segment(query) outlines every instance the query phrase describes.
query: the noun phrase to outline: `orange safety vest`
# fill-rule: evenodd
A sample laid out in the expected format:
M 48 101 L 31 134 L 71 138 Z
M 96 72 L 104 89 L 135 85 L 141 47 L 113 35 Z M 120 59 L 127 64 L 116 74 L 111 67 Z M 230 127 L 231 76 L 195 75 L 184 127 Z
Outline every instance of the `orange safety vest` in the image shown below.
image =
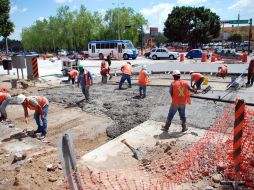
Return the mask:
M 228 70 L 227 68 L 228 67 L 222 66 L 220 70 L 220 73 L 223 74 L 227 74 Z
M 91 84 L 91 81 L 89 77 L 88 72 L 85 71 L 84 75 L 85 77 L 87 87 L 88 86 L 92 85 Z
M 5 100 L 9 97 L 11 96 L 7 93 L 0 92 L 0 106 L 2 104 L 4 100 Z
M 146 74 L 145 76 L 145 71 L 143 70 L 141 70 L 139 74 L 139 79 L 138 83 L 141 85 L 147 85 L 150 81 L 149 82 L 149 78 Z
M 78 71 L 77 70 L 73 70 L 68 73 L 69 74 L 71 78 L 76 78 L 77 74 L 78 76 Z
M 101 63 L 101 73 L 104 74 L 108 74 L 108 68 L 107 68 L 105 63 Z
M 191 103 L 189 90 L 188 87 L 188 82 L 183 80 L 178 80 L 173 82 L 172 83 L 173 94 L 172 97 L 172 104 L 189 104 Z
M 122 68 L 122 73 L 125 74 L 131 75 L 132 73 L 132 69 L 131 65 L 127 64 L 125 64 Z
M 31 105 L 29 100 L 33 98 L 36 98 L 41 108 L 45 107 L 47 104 L 48 100 L 44 97 L 37 96 L 33 96 L 31 97 L 27 97 L 25 102 L 25 106 L 31 110 L 39 110 L 39 108 L 37 105 L 36 107 L 32 105 Z
M 0 92 L 7 92 L 8 91 L 7 87 L 3 86 L 0 86 Z
M 191 76 L 193 78 L 193 82 L 194 80 L 195 82 L 202 78 L 203 77 L 204 77 L 202 74 L 198 73 L 192 73 Z

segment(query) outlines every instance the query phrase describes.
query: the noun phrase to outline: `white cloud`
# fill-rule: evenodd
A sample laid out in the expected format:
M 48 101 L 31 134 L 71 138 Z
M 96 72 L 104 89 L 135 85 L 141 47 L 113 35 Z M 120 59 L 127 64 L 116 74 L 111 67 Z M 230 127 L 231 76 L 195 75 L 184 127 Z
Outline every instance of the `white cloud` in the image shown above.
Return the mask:
M 18 11 L 18 6 L 17 5 L 13 5 L 12 7 L 11 5 L 10 14 L 13 14 Z
M 55 2 L 56 3 L 60 3 L 58 4 L 65 3 L 69 3 L 73 1 L 74 0 L 54 0 Z
M 20 11 L 23 12 L 25 12 L 29 9 L 25 8 L 24 8 Z
M 227 8 L 230 10 L 240 11 L 241 9 L 241 11 L 246 13 L 246 12 L 250 14 L 254 14 L 254 5 L 253 0 L 238 0 L 238 1 L 229 7 Z
M 204 3 L 208 0 L 177 0 L 177 3 L 183 5 L 195 5 Z
M 10 39 L 21 40 L 21 36 L 22 28 L 20 27 L 15 26 L 14 31 L 9 37 Z
M 36 20 L 42 21 L 47 18 L 43 17 L 40 17 Z
M 168 14 L 170 14 L 174 6 L 174 4 L 168 3 L 159 3 L 161 4 L 157 4 L 152 7 L 146 8 L 142 8 L 144 9 L 140 10 L 141 14 L 143 14 L 145 18 L 147 18 L 149 23 L 149 27 L 158 27 L 160 31 L 162 31 L 164 27 L 164 23 L 166 20 L 168 16 Z
M 102 15 L 103 18 L 106 14 L 106 9 L 100 9 L 96 10 Z

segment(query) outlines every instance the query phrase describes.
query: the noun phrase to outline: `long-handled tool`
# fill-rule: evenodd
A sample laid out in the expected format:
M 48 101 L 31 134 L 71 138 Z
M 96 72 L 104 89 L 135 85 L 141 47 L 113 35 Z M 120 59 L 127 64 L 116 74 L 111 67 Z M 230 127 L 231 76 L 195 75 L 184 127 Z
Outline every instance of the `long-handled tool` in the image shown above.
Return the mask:
M 132 151 L 134 155 L 133 154 L 134 158 L 136 158 L 138 160 L 146 160 L 143 152 L 138 148 L 136 149 L 132 147 L 132 146 L 127 143 L 126 139 L 121 140 L 122 144 L 123 143 Z

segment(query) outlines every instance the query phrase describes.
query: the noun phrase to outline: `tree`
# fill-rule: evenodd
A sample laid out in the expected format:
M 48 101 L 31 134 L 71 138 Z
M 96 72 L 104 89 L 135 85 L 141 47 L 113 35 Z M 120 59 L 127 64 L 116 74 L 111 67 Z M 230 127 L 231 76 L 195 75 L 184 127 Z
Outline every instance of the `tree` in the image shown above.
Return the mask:
M 206 9 L 203 7 L 194 8 L 196 7 L 188 7 L 184 6 L 182 7 L 174 7 L 171 13 L 168 17 L 165 23 L 164 34 L 171 42 L 176 41 L 176 42 L 189 43 L 190 46 L 194 48 L 203 43 L 208 43 L 214 38 L 218 37 L 220 33 L 220 17 L 214 13 L 210 9 Z
M 156 37 L 155 36 L 154 42 L 158 48 L 159 47 L 161 47 L 159 46 L 167 41 L 167 39 L 164 34 L 163 35 L 160 31 Z
M 8 53 L 8 47 L 7 38 L 14 30 L 14 25 L 10 20 L 9 18 L 10 4 L 9 0 L 0 0 L 0 36 L 3 36 L 5 38 L 6 42 L 6 53 Z
M 242 35 L 240 34 L 231 34 L 228 39 L 228 41 L 237 42 L 241 42 L 242 40 Z

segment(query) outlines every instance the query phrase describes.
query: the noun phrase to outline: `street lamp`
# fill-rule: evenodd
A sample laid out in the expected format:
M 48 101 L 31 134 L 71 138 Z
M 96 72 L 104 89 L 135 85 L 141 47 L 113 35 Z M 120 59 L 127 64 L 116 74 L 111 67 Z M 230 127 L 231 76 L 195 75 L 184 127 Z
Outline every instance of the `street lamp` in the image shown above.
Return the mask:
M 120 5 L 119 0 L 117 0 L 117 19 L 118 31 L 118 40 L 122 39 L 121 38 L 120 33 L 119 20 L 119 13 Z M 112 3 L 114 6 L 116 3 Z M 121 3 L 121 5 L 124 5 L 124 3 Z

